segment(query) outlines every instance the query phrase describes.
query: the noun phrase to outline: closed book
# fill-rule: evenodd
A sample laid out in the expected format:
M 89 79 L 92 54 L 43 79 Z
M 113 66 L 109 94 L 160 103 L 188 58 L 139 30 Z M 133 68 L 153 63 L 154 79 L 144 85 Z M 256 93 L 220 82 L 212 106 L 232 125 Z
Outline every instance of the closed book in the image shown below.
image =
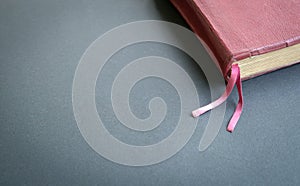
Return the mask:
M 248 79 L 284 67 L 300 62 L 300 0 L 254 0 L 250 1 L 238 0 L 170 0 L 186 20 L 195 33 L 208 45 L 214 56 L 224 76 L 227 76 L 230 71 L 232 64 L 239 64 L 242 80 Z
M 212 56 L 227 82 L 226 90 L 220 98 L 207 105 L 192 112 L 192 116 L 196 117 L 220 105 L 227 99 L 236 84 L 239 94 L 239 100 L 234 113 L 227 127 L 228 131 L 232 132 L 239 119 L 243 108 L 242 81 L 300 62 L 300 0 L 253 0 L 249 1 L 241 0 L 170 0 L 179 11 L 199 38 L 204 41 L 208 51 Z

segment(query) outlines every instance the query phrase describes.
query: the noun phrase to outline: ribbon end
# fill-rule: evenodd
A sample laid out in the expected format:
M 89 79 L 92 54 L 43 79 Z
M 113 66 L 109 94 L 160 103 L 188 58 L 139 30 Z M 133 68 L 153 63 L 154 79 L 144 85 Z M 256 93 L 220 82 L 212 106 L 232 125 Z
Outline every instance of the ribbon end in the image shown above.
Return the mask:
M 196 110 L 192 111 L 192 115 L 194 118 L 198 117 L 203 114 L 207 112 L 209 110 L 203 109 L 205 107 L 201 108 L 200 108 Z
M 196 110 L 192 112 L 192 116 L 195 118 L 201 115 L 198 110 Z
M 228 127 L 227 126 L 227 131 L 231 133 L 233 133 L 234 128 Z

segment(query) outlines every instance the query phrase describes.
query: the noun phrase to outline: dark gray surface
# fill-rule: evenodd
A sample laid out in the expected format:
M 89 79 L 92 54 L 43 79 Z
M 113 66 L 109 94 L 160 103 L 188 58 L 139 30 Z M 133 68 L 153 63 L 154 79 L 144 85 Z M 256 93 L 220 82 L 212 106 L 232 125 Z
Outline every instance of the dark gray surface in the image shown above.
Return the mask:
M 299 185 L 300 159 L 300 129 L 299 125 L 300 117 L 300 64 L 247 81 L 243 83 L 245 102 L 245 109 L 233 135 L 225 131 L 226 125 L 236 103 L 237 92 L 233 93 L 227 103 L 227 112 L 220 133 L 211 146 L 204 152 L 198 152 L 197 147 L 204 127 L 200 123 L 208 120 L 208 113 L 199 119 L 199 123 L 199 127 L 188 144 L 180 152 L 170 159 L 159 164 L 146 167 L 129 167 L 116 164 L 101 157 L 90 148 L 82 137 L 77 127 L 72 108 L 72 83 L 75 71 L 81 56 L 91 42 L 107 31 L 122 24 L 134 21 L 149 19 L 166 20 L 185 25 L 183 20 L 168 1 L 141 0 L 55 1 L 32 0 L 28 1 L 2 0 L 0 4 L 0 120 L 1 127 L 0 142 L 0 185 L 7 185 L 127 185 L 202 185 Z M 209 93 L 203 72 L 183 54 L 167 46 L 146 44 L 142 46 L 129 48 L 127 52 L 122 52 L 110 60 L 131 60 L 143 54 L 161 54 L 178 60 L 196 79 L 198 88 L 203 92 L 202 99 L 209 102 Z M 131 97 L 151 97 L 159 95 L 174 105 L 176 113 L 176 94 L 170 85 L 160 79 L 149 79 L 135 86 Z M 148 99 L 132 99 L 132 107 L 136 114 L 142 118 L 147 116 L 147 112 L 144 108 Z M 113 131 L 123 140 L 135 143 L 135 138 L 123 136 L 117 131 Z M 96 97 L 98 106 L 110 98 L 99 95 Z M 169 116 L 165 124 L 172 124 L 177 118 L 176 114 Z M 105 79 L 100 79 L 96 90 L 101 94 L 101 83 L 105 83 Z M 157 91 L 147 91 L 147 86 L 157 88 Z M 117 123 L 108 116 L 108 120 L 112 126 Z M 157 140 L 158 134 L 150 135 L 151 140 Z M 142 144 L 149 142 L 137 136 Z M 113 65 L 106 68 L 113 70 Z M 110 73 L 106 73 L 108 79 Z

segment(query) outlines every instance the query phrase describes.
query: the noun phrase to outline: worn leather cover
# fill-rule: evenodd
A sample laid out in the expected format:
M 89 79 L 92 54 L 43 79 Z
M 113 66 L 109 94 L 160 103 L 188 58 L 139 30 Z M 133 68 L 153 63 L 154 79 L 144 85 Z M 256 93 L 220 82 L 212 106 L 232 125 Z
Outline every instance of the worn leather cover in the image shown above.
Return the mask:
M 253 0 L 249 1 L 239 0 L 170 0 L 184 17 L 192 28 L 206 43 L 210 48 L 217 59 L 224 76 L 226 76 L 233 62 L 239 60 L 252 56 L 265 53 L 300 43 L 300 0 Z

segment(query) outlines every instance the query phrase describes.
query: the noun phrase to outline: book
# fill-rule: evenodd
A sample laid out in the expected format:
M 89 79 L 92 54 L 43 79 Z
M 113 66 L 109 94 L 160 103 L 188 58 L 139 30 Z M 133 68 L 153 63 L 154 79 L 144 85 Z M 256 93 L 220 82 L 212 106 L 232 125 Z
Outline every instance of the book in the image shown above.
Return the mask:
M 204 42 L 207 47 L 208 52 L 219 68 L 227 82 L 226 90 L 220 98 L 207 105 L 193 111 L 192 115 L 196 117 L 220 105 L 227 99 L 236 84 L 239 95 L 239 100 L 233 115 L 227 127 L 228 132 L 233 131 L 239 119 L 243 109 L 242 80 L 246 80 L 275 70 L 295 64 L 300 62 L 300 0 L 289 0 L 285 1 L 279 0 L 254 0 L 250 1 L 238 0 L 170 0 L 189 24 L 192 30 L 196 33 L 200 40 Z
M 238 64 L 241 72 L 241 79 L 245 80 L 300 62 L 300 1 L 296 0 L 289 0 L 285 1 L 279 0 L 254 0 L 250 1 L 234 0 L 171 0 L 171 1 L 188 23 L 192 29 L 208 46 L 214 56 L 217 60 L 217 64 L 226 78 L 230 72 L 232 64 Z

